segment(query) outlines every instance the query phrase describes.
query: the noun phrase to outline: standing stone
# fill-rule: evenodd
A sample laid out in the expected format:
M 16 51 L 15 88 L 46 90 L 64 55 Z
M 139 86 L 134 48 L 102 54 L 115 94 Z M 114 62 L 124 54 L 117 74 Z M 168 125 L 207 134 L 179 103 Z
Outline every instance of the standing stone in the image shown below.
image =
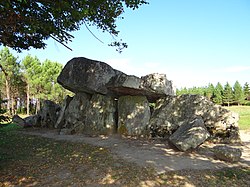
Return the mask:
M 146 130 L 150 117 L 150 110 L 148 101 L 146 97 L 144 96 L 123 96 L 118 99 L 118 131 L 120 134 L 136 136 L 140 136 L 145 134 Z
M 69 104 L 72 100 L 73 98 L 67 95 L 64 100 L 62 106 L 57 120 L 55 126 L 55 128 L 59 128 L 60 129 L 65 123 L 65 112 Z
M 49 100 L 45 100 L 43 103 L 43 105 L 38 115 L 41 121 L 41 127 L 44 127 L 53 128 L 57 120 L 59 114 L 60 108 L 60 106 L 55 103 L 54 102 Z
M 84 132 L 85 125 L 86 121 L 86 111 L 89 109 L 90 97 L 88 94 L 82 93 L 76 93 L 76 94 L 70 102 L 66 110 L 65 111 L 65 123 L 63 126 L 63 128 L 73 129 L 71 130 L 77 133 L 80 133 Z
M 199 145 L 203 143 L 209 136 L 209 132 L 207 130 L 201 117 L 196 117 L 195 119 L 186 124 L 184 124 L 177 129 L 169 138 L 170 142 L 176 146 L 179 150 L 184 151 L 189 150 L 187 149 L 195 148 Z
M 109 96 L 106 96 L 98 94 L 94 94 L 91 99 L 87 110 L 85 126 L 84 131 L 85 134 L 97 135 L 102 134 L 111 134 L 115 132 L 116 132 L 116 106 L 115 99 Z

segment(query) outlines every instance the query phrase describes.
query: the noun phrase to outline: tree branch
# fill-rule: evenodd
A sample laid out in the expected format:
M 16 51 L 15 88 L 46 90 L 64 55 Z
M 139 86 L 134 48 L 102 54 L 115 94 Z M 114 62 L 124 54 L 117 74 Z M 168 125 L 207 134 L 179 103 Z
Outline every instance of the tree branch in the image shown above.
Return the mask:
M 74 51 L 72 49 L 60 41 L 53 36 L 51 34 L 50 37 L 65 47 L 71 51 Z
M 84 20 L 84 22 L 85 26 L 90 33 L 91 33 L 94 38 L 95 38 L 100 42 L 104 44 L 104 42 L 102 41 L 90 30 L 85 22 Z
M 8 74 L 5 70 L 1 64 L 0 65 L 0 69 L 1 69 L 7 78 Z

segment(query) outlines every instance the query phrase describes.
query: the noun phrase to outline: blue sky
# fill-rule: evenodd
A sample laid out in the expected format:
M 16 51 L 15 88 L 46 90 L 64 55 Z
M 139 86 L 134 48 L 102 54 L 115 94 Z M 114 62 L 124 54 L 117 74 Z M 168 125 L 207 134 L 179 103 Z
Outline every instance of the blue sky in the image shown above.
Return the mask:
M 54 41 L 50 39 L 45 50 L 36 50 L 24 51 L 18 55 L 20 60 L 28 54 L 35 55 L 42 61 L 48 59 L 64 64 L 72 58 L 81 56 L 109 63 L 113 67 L 126 73 L 140 76 L 152 73 L 165 73 L 168 79 L 173 81 L 177 88 L 184 87 L 201 86 L 205 86 L 209 83 L 216 84 L 218 81 L 224 84 L 228 81 L 232 86 L 237 79 L 242 85 L 246 82 L 250 83 L 250 0 L 149 0 L 150 5 L 145 5 L 134 11 L 130 10 L 125 11 L 123 20 L 118 20 L 117 24 L 120 31 L 120 37 L 130 46 L 120 54 L 116 52 L 114 48 L 106 46 L 112 41 L 112 37 L 90 26 L 91 31 L 106 44 L 103 44 L 94 38 L 87 29 L 83 26 L 81 30 L 73 33 L 75 37 L 72 43 L 67 44 L 74 50 L 70 51 Z

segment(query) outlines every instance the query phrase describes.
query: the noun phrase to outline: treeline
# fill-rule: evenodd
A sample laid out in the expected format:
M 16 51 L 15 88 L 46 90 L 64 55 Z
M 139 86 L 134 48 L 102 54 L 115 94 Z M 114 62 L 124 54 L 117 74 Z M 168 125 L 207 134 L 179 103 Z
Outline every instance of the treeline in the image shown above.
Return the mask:
M 5 108 L 11 116 L 17 113 L 23 113 L 30 114 L 35 113 L 40 110 L 40 106 L 41 100 L 49 99 L 58 103 L 62 101 L 65 96 L 68 92 L 62 87 L 57 83 L 57 78 L 62 69 L 62 64 L 48 60 L 42 62 L 36 57 L 28 55 L 19 62 L 18 57 L 13 56 L 10 52 L 8 48 L 3 48 L 0 52 L 0 86 L 1 90 L 0 95 L 0 99 L 3 101 L 0 108 Z
M 223 87 L 222 84 L 218 82 L 216 86 L 210 83 L 208 86 L 202 87 L 185 88 L 179 89 L 176 90 L 177 95 L 188 94 L 199 94 L 204 96 L 216 104 L 229 106 L 232 105 L 250 105 L 250 88 L 248 83 L 246 82 L 242 87 L 241 85 L 237 80 L 233 86 L 232 86 L 227 82 Z

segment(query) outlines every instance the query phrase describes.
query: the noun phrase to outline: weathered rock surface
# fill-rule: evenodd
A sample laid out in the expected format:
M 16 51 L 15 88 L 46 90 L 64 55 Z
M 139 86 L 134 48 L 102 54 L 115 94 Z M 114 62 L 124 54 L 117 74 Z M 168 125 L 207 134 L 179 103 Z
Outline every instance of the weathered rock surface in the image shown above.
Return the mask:
M 52 127 L 61 129 L 60 134 L 64 134 L 81 133 L 93 135 L 117 133 L 132 136 L 148 136 L 168 138 L 177 148 L 183 151 L 196 147 L 202 143 L 210 136 L 211 140 L 223 142 L 240 142 L 238 123 L 239 117 L 238 115 L 212 103 L 204 97 L 199 95 L 187 95 L 175 96 L 175 90 L 171 81 L 168 81 L 165 74 L 150 74 L 140 78 L 135 76 L 129 75 L 114 69 L 106 63 L 81 57 L 79 58 L 74 58 L 67 63 L 58 77 L 58 82 L 64 87 L 74 92 L 76 96 L 66 98 L 61 109 L 60 107 L 52 102 L 46 101 L 42 109 L 32 123 L 40 123 L 42 127 Z M 149 102 L 155 103 L 151 118 Z
M 198 117 L 193 120 L 187 123 L 180 126 L 169 138 L 170 142 L 176 146 L 179 150 L 184 151 L 188 150 L 192 148 L 194 149 L 195 148 L 204 142 L 210 135 L 205 126 L 204 123 L 203 119 L 200 117 Z
M 31 127 L 31 125 L 27 123 L 26 122 L 24 119 L 17 115 L 14 115 L 12 119 L 12 122 L 19 126 L 26 128 L 27 127 Z
M 172 82 L 167 80 L 165 75 L 157 74 L 152 74 L 145 76 L 141 78 L 135 76 L 123 74 L 121 74 L 112 78 L 110 82 L 109 82 L 107 86 L 110 91 L 116 96 L 124 96 L 128 95 L 135 96 L 146 96 L 149 101 L 150 102 L 154 102 L 158 99 L 167 95 L 175 95 L 175 92 L 172 85 Z
M 18 125 L 23 127 L 24 125 L 25 127 L 25 122 L 20 116 L 16 115 L 14 115 L 12 119 L 12 122 Z
M 53 102 L 49 100 L 45 100 L 43 103 L 43 105 L 38 115 L 38 116 L 40 119 L 41 127 L 55 128 L 54 127 L 54 126 L 57 120 L 59 114 L 60 108 L 60 106 Z
M 106 96 L 98 94 L 94 94 L 91 99 L 87 109 L 85 126 L 84 131 L 85 134 L 97 135 L 104 134 L 111 134 L 115 133 L 117 128 L 116 126 L 117 122 L 116 117 L 116 103 L 114 98 L 109 96 Z
M 150 118 L 150 110 L 148 101 L 146 97 L 144 96 L 123 96 L 118 99 L 118 131 L 120 134 L 136 136 L 140 136 L 145 135 L 146 129 L 147 126 Z
M 78 57 L 80 58 L 74 58 L 67 63 L 58 77 L 57 81 L 60 84 L 65 88 L 75 93 L 82 92 L 93 94 L 96 93 L 107 94 L 108 92 L 106 85 L 110 80 L 113 77 L 122 73 L 119 71 L 114 69 L 106 63 L 88 59 L 83 57 Z
M 58 129 L 62 128 L 62 127 L 65 123 L 65 112 L 69 104 L 72 100 L 73 98 L 67 95 L 64 100 L 60 111 L 58 117 L 58 118 L 55 124 L 55 128 L 60 128 Z
M 154 74 L 150 74 L 141 77 L 142 81 L 142 86 L 148 90 L 152 90 L 151 91 L 159 94 L 168 95 L 175 95 L 175 87 L 174 89 L 172 81 L 167 80 L 167 78 L 165 74 L 152 73 Z
M 91 96 L 89 94 L 81 93 L 77 93 L 70 102 L 67 108 L 66 108 L 64 116 L 65 122 L 62 128 L 64 128 L 73 129 L 71 130 L 78 133 L 82 133 L 84 130 L 86 122 L 86 115 L 89 105 Z
M 145 76 L 141 78 L 134 76 L 126 74 L 120 71 L 114 69 L 106 63 L 92 60 L 81 57 L 79 58 L 74 58 L 67 63 L 60 74 L 57 80 L 64 87 L 76 93 L 81 92 L 92 94 L 96 94 L 96 93 L 113 96 L 117 98 L 121 96 L 129 95 L 136 96 L 146 96 L 150 102 L 154 102 L 158 99 L 167 95 L 174 95 L 175 93 L 171 81 L 166 80 L 166 75 L 158 74 L 152 74 Z
M 213 148 L 214 156 L 219 159 L 222 160 L 226 161 L 227 162 L 237 162 L 239 161 L 241 156 L 242 156 L 242 151 L 240 149 L 231 147 L 226 145 L 219 145 L 214 147 Z
M 29 116 L 25 118 L 24 119 L 25 123 L 30 126 L 37 127 L 39 127 L 41 122 L 39 121 L 41 120 L 38 115 L 33 115 Z
M 156 136 L 167 135 L 171 135 L 175 131 L 181 126 L 191 120 L 195 116 L 199 116 L 203 119 L 205 126 L 211 135 L 211 138 L 214 140 L 230 142 L 239 142 L 240 140 L 238 126 L 238 120 L 239 118 L 237 114 L 227 110 L 221 107 L 222 106 L 215 105 L 204 97 L 199 95 L 183 95 L 179 96 L 167 96 L 164 98 L 158 100 L 156 104 L 155 109 L 152 115 L 149 125 L 150 130 L 152 135 Z

